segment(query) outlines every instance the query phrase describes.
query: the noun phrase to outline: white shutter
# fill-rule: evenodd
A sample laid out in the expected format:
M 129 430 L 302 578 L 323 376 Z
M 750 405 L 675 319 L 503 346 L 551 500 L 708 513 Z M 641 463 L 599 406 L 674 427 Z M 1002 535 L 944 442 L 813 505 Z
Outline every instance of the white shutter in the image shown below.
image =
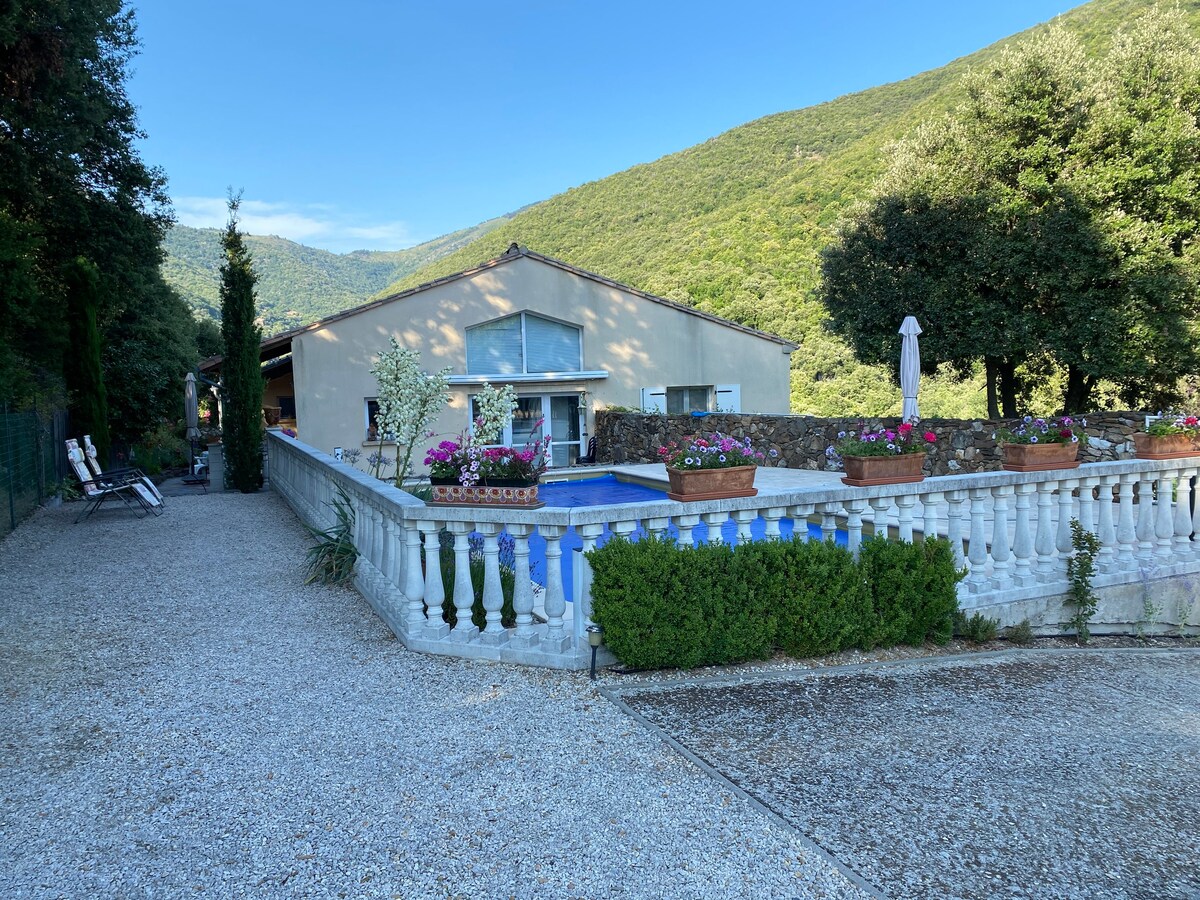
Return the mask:
M 525 338 L 527 371 L 531 373 L 554 372 L 575 372 L 581 369 L 580 348 L 580 330 L 574 327 L 535 316 L 525 314 Z
M 742 412 L 740 398 L 740 385 L 735 384 L 715 385 L 716 400 L 715 405 L 718 411 L 739 413 Z
M 517 374 L 523 372 L 522 357 L 522 334 L 521 317 L 517 315 L 471 327 L 466 330 L 467 356 L 467 374 L 483 375 L 506 374 Z
M 643 411 L 654 412 L 666 414 L 666 386 L 660 387 L 645 387 L 641 389 L 641 403 Z

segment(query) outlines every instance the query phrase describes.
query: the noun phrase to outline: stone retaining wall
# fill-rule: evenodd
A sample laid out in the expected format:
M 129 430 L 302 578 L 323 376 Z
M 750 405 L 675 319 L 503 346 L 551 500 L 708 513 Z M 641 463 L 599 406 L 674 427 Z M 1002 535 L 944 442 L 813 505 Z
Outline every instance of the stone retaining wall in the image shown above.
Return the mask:
M 670 441 L 682 442 L 688 436 L 716 431 L 740 438 L 749 436 L 760 450 L 776 450 L 779 460 L 767 464 L 806 469 L 827 469 L 825 451 L 840 431 L 856 430 L 864 423 L 871 428 L 899 426 L 898 418 L 819 418 L 807 416 L 743 414 L 710 414 L 703 417 L 598 411 L 596 415 L 597 458 L 600 463 L 628 464 L 657 462 L 656 448 Z M 921 420 L 919 428 L 937 433 L 938 442 L 925 471 L 930 475 L 957 474 L 999 470 L 1003 460 L 994 432 L 1011 421 L 939 419 Z M 1129 411 L 1087 414 L 1089 444 L 1081 450 L 1081 461 L 1088 462 L 1133 458 L 1131 434 L 1143 426 L 1145 413 Z

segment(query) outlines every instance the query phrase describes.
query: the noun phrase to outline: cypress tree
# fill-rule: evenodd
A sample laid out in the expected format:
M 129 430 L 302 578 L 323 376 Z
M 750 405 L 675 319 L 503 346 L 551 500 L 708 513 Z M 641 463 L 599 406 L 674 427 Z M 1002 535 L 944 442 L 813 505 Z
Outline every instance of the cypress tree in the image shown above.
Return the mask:
M 223 416 L 223 436 L 227 482 L 244 493 L 254 492 L 263 486 L 262 451 L 263 432 L 261 411 L 264 387 L 260 364 L 261 330 L 255 322 L 255 285 L 257 280 L 249 253 L 238 230 L 240 195 L 229 198 L 229 222 L 221 240 L 226 260 L 221 269 L 222 338 L 224 349 L 222 372 L 224 405 Z
M 97 322 L 97 310 L 100 304 L 100 277 L 96 266 L 85 257 L 78 257 L 68 265 L 64 280 L 68 295 L 70 345 L 64 367 L 70 401 L 70 412 L 74 431 L 80 434 L 90 434 L 102 462 L 107 459 L 110 447 L 107 394 L 104 382 L 101 358 L 101 340 Z

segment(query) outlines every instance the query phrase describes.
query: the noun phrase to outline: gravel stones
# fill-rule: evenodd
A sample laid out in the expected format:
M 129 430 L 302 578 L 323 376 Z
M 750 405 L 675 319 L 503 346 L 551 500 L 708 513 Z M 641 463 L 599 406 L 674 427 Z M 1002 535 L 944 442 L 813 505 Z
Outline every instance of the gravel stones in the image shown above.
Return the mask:
M 172 498 L 162 519 L 141 519 L 107 508 L 75 527 L 73 505 L 37 514 L 0 544 L 0 897 L 15 898 L 146 897 L 590 897 L 858 897 L 862 894 L 803 840 L 676 753 L 597 693 L 587 676 L 426 656 L 404 650 L 354 591 L 301 583 L 306 536 L 290 510 L 273 494 L 214 493 Z

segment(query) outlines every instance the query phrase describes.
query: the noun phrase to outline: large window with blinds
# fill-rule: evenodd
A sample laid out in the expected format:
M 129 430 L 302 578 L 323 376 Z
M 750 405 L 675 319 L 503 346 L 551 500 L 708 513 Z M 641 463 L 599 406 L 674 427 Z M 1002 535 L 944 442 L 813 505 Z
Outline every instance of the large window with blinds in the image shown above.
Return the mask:
M 468 375 L 501 375 L 576 372 L 581 371 L 581 330 L 574 326 L 526 313 L 515 315 L 474 326 L 466 329 L 467 369 Z

